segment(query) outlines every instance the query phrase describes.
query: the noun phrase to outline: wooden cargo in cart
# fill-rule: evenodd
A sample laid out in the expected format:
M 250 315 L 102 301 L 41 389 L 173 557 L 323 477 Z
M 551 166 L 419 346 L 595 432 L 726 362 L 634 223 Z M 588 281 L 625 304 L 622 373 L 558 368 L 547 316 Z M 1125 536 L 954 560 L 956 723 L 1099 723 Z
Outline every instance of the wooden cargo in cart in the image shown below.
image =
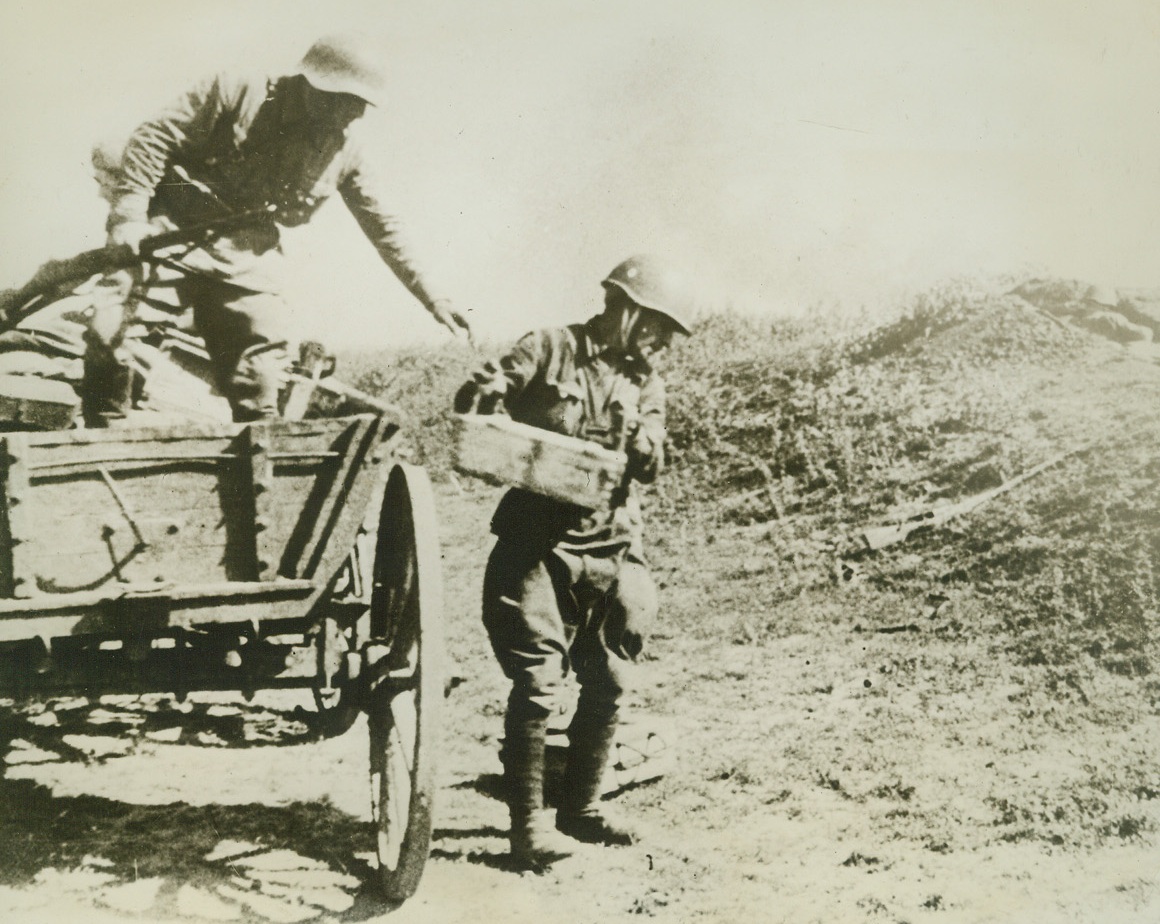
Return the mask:
M 68 693 L 86 695 L 296 688 L 313 690 L 321 730 L 333 734 L 348 730 L 361 710 L 369 718 L 372 803 L 382 889 L 394 901 L 411 895 L 418 883 L 430 844 L 434 733 L 442 697 L 440 560 L 431 487 L 422 469 L 396 461 L 393 450 L 398 424 L 377 413 L 250 424 L 193 424 L 170 427 L 3 433 L 0 441 L 0 696 L 22 698 Z
M 109 246 L 45 264 L 27 284 L 0 297 L 0 697 L 172 693 L 218 690 L 307 689 L 314 692 L 319 730 L 332 735 L 346 731 L 364 711 L 370 736 L 369 771 L 381 890 L 392 901 L 408 897 L 416 888 L 429 851 L 435 734 L 442 697 L 440 555 L 431 486 L 423 470 L 395 459 L 400 420 L 394 409 L 329 377 L 334 360 L 305 348 L 280 399 L 282 420 L 244 425 L 230 423 L 229 406 L 216 391 L 204 345 L 161 305 L 147 321 L 141 307 L 122 347 L 131 355 L 141 401 L 134 419 L 180 424 L 96 430 L 76 429 L 86 298 L 99 274 L 140 264 L 163 264 L 169 248 L 190 246 L 254 218 L 254 214 L 233 215 L 144 239 L 139 251 Z

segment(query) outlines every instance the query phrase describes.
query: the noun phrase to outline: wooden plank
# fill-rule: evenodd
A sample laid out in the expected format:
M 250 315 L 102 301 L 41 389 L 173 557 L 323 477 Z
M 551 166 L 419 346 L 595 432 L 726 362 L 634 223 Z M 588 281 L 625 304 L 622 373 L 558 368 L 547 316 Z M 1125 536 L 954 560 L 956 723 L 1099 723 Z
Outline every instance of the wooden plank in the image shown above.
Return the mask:
M 342 494 L 331 514 L 331 522 L 326 531 L 318 535 L 307 566 L 302 573 L 303 577 L 326 579 L 336 573 L 352 552 L 361 525 L 371 516 L 377 518 L 382 497 L 381 490 L 386 482 L 393 438 L 398 429 L 381 417 L 375 417 L 361 434 L 356 457 L 352 458 L 345 474 Z
M 315 568 L 332 536 L 342 543 L 349 528 L 344 511 L 353 484 L 362 484 L 361 471 L 383 425 L 376 416 L 358 418 L 260 424 L 239 428 L 235 425 L 9 435 L 2 466 L 4 510 L 0 512 L 0 594 L 8 598 L 71 593 L 119 584 L 203 584 L 220 581 L 259 581 L 274 577 L 293 543 L 291 578 Z M 365 511 L 358 509 L 355 527 Z
M 147 466 L 109 471 L 99 464 L 88 468 L 40 470 L 41 474 L 33 479 L 30 504 L 37 527 L 29 545 L 37 587 L 42 592 L 62 592 L 110 581 L 191 581 L 224 580 L 235 576 L 226 555 L 231 542 L 229 514 L 235 492 L 222 492 L 229 479 L 223 475 L 228 466 L 219 460 L 209 467 Z M 183 546 L 201 546 L 197 555 L 182 558 Z
M 35 577 L 33 570 L 33 515 L 30 503 L 32 493 L 27 471 L 28 439 L 26 434 L 14 433 L 6 438 L 4 497 L 7 512 L 10 571 L 5 582 L 10 596 L 19 598 L 31 596 L 36 592 Z
M 160 554 L 149 548 L 139 551 L 123 538 L 122 543 L 107 549 L 42 555 L 36 559 L 36 588 L 39 593 L 48 594 L 68 593 L 115 582 L 138 584 L 150 583 L 161 586 L 173 583 L 192 583 L 227 580 L 232 572 L 219 544 L 198 546 L 193 544 L 164 550 Z
M 7 643 L 37 639 L 48 639 L 72 634 L 86 616 L 80 614 L 64 615 L 45 615 L 20 613 L 17 618 L 6 618 L 0 613 L 0 643 Z
M 29 425 L 34 429 L 58 429 L 71 426 L 80 402 L 74 389 L 66 382 L 29 375 L 0 374 L 0 419 L 9 423 Z
M 332 445 L 340 455 L 334 462 L 319 470 L 314 488 L 300 515 L 298 526 L 287 547 L 278 573 L 286 577 L 310 576 L 318 566 L 321 555 L 332 537 L 346 507 L 352 500 L 351 496 L 357 481 L 378 442 L 382 427 L 381 420 L 370 417 L 360 417 L 353 419 Z
M 160 447 L 170 444 L 180 446 L 201 442 L 218 445 L 226 445 L 244 429 L 244 425 L 232 424 L 185 423 L 179 426 L 67 430 L 28 434 L 30 444 L 39 452 L 51 452 L 66 447 L 69 455 L 91 451 L 104 451 L 113 446 Z
M 117 480 L 118 490 L 130 508 L 148 546 L 134 553 L 135 537 L 104 482 L 93 472 L 76 472 L 72 480 L 59 480 L 33 491 L 38 527 L 31 548 L 35 571 L 44 590 L 89 584 L 108 574 L 112 561 L 121 562 L 119 579 L 129 581 L 201 581 L 234 577 L 251 580 L 272 574 L 259 572 L 254 562 L 260 540 L 263 557 L 277 566 L 298 529 L 297 558 L 307 559 L 313 548 L 307 541 L 326 527 L 334 508 L 305 502 L 313 490 L 325 495 L 333 484 L 337 458 L 327 463 L 332 472 L 322 471 L 319 463 L 281 462 L 267 452 L 265 461 L 240 454 L 231 468 L 246 468 L 236 479 L 245 481 L 241 487 L 225 488 L 215 472 L 175 473 Z M 256 518 L 248 511 L 253 471 L 273 473 L 257 496 L 262 508 Z
M 262 580 L 273 574 L 277 561 L 275 538 L 270 529 L 271 491 L 273 484 L 273 463 L 269 457 L 272 436 L 269 424 L 250 424 L 247 430 L 247 442 L 250 476 L 252 515 L 252 529 L 254 540 L 255 579 Z
M 70 594 L 45 595 L 33 600 L 0 600 L 0 620 L 19 619 L 30 616 L 74 610 L 90 611 L 111 603 L 154 602 L 187 604 L 192 606 L 217 608 L 230 601 L 241 603 L 265 600 L 291 600 L 304 598 L 316 589 L 314 582 L 305 580 L 277 580 L 264 582 L 235 581 L 165 587 L 145 587 L 126 585 L 117 585 L 93 591 Z M 238 621 L 236 616 L 223 621 Z
M 309 538 L 316 531 L 315 520 L 325 521 L 330 506 L 326 500 L 330 491 L 330 479 L 326 471 L 345 472 L 351 463 L 343 446 L 335 441 L 350 428 L 363 432 L 376 417 L 363 416 L 350 419 L 288 421 L 250 426 L 247 431 L 254 508 L 255 578 L 266 579 L 276 574 L 291 578 L 300 576 L 301 552 L 309 547 Z
M 0 497 L 4 497 L 4 503 L 0 505 L 0 597 L 12 597 L 14 588 L 14 568 L 12 535 L 9 515 L 10 505 L 7 500 L 9 480 L 8 464 L 9 452 L 8 437 L 0 437 L 0 478 L 3 482 L 0 486 Z
M 515 485 L 540 494 L 594 509 L 607 508 L 614 490 L 622 481 L 627 461 L 625 454 L 607 449 L 595 443 L 573 438 L 516 422 L 504 415 L 457 415 L 456 450 L 456 466 L 459 471 L 482 478 L 492 483 Z

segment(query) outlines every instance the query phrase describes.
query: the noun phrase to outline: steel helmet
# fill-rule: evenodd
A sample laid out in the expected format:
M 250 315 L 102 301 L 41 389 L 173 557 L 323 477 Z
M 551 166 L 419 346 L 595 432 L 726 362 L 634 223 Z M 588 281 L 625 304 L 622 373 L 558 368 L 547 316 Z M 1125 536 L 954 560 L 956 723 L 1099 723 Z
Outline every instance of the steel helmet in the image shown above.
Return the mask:
M 300 63 L 298 73 L 302 74 L 313 87 L 324 92 L 350 94 L 365 100 L 369 104 L 377 106 L 382 104 L 386 82 L 384 70 L 377 55 L 355 36 L 337 35 L 321 39 L 313 44 Z
M 671 267 L 652 255 L 636 255 L 617 265 L 601 283 L 607 289 L 614 287 L 621 289 L 634 303 L 662 314 L 672 321 L 679 331 L 687 335 L 691 334 L 688 320 L 691 301 L 684 278 Z

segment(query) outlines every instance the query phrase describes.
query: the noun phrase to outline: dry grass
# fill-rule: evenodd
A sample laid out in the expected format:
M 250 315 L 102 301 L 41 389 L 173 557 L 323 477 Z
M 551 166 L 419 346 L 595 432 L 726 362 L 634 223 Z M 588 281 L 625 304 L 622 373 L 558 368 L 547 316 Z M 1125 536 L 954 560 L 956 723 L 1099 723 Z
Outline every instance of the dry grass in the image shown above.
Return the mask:
M 835 323 L 820 317 L 789 323 L 727 315 L 707 318 L 670 359 L 672 466 L 649 496 L 653 558 L 664 605 L 633 711 L 669 723 L 676 766 L 661 780 L 618 796 L 647 832 L 639 847 L 583 851 L 542 877 L 518 878 L 504 865 L 506 812 L 493 797 L 505 688 L 479 623 L 479 586 L 495 489 L 449 479 L 448 400 L 476 358 L 466 347 L 346 359 L 344 376 L 408 409 L 412 452 L 436 476 L 445 555 L 448 646 L 464 682 L 449 700 L 434 848 L 422 891 L 390 921 L 595 921 L 974 922 L 1151 922 L 1160 919 L 1160 631 L 1160 369 L 1153 354 L 1110 344 L 1002 291 L 958 282 L 930 294 L 885 324 Z M 10 780 L 1 791 L 8 833 L 27 846 L 0 878 L 12 895 L 49 897 L 33 869 L 81 863 L 83 853 L 108 853 L 114 875 L 131 880 L 130 861 L 149 853 L 152 873 L 180 883 L 229 874 L 174 855 L 172 845 L 202 852 L 214 832 L 307 852 L 338 870 L 356 870 L 366 844 L 343 806 L 350 801 L 339 758 L 298 742 L 287 725 L 283 748 L 248 748 L 242 765 L 231 750 L 166 746 L 98 768 L 54 765 L 28 774 L 56 791 Z M 875 553 L 865 549 L 861 530 L 922 507 L 971 495 L 1071 449 L 1061 463 L 966 516 Z M 188 764 L 194 780 L 170 797 L 157 762 Z M 361 906 L 319 920 L 362 920 L 374 913 Z M 183 809 L 195 784 L 209 805 Z M 202 792 L 218 766 L 222 796 Z M 361 750 L 358 728 L 334 746 Z M 173 800 L 171 814 L 134 804 Z

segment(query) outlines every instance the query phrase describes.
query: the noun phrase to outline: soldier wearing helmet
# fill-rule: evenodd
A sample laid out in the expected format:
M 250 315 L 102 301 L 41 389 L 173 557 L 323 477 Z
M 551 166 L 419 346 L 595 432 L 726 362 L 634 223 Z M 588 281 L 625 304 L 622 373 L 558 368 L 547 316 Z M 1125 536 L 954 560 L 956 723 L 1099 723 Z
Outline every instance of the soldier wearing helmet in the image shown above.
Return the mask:
M 283 271 L 281 228 L 306 223 L 331 194 L 338 194 L 391 271 L 435 319 L 456 333 L 470 333 L 466 319 L 430 290 L 404 248 L 398 223 L 389 212 L 354 123 L 384 99 L 384 75 L 379 59 L 354 38 L 339 36 L 316 41 L 291 74 L 271 79 L 220 75 L 194 87 L 159 116 L 141 125 L 128 140 L 110 197 L 109 242 L 134 247 L 159 229 L 193 226 L 234 215 L 253 215 L 252 219 L 197 245 L 167 255 L 166 265 L 181 272 L 175 287 L 181 305 L 193 307 L 195 325 L 205 340 L 219 389 L 229 398 L 237 421 L 277 415 L 276 394 L 284 367 L 285 311 L 280 295 Z M 129 402 L 129 376 L 119 349 L 133 312 L 130 302 L 97 310 L 88 334 L 83 405 L 87 423 L 96 427 L 124 414 Z
M 665 387 L 654 363 L 678 333 L 688 335 L 688 299 L 678 275 L 655 257 L 637 256 L 620 263 L 604 280 L 604 310 L 584 323 L 527 334 L 500 360 L 486 365 L 456 393 L 456 411 L 506 412 L 517 421 L 626 450 L 629 460 L 627 488 L 608 511 L 593 511 L 515 488 L 504 495 L 490 523 L 496 540 L 485 571 L 482 614 L 494 653 L 512 684 L 505 719 L 503 757 L 513 861 L 522 868 L 541 868 L 572 853 L 569 839 L 613 845 L 633 842 L 633 828 L 600 803 L 601 782 L 615 734 L 621 700 L 632 679 L 632 664 L 642 651 L 646 629 L 657 613 L 656 591 L 643 553 L 643 523 L 636 485 L 653 481 L 664 466 Z M 581 690 L 568 732 L 569 746 L 561 798 L 554 820 L 545 810 L 543 791 L 545 739 L 549 717 L 559 709 L 564 682 L 572 672 Z

